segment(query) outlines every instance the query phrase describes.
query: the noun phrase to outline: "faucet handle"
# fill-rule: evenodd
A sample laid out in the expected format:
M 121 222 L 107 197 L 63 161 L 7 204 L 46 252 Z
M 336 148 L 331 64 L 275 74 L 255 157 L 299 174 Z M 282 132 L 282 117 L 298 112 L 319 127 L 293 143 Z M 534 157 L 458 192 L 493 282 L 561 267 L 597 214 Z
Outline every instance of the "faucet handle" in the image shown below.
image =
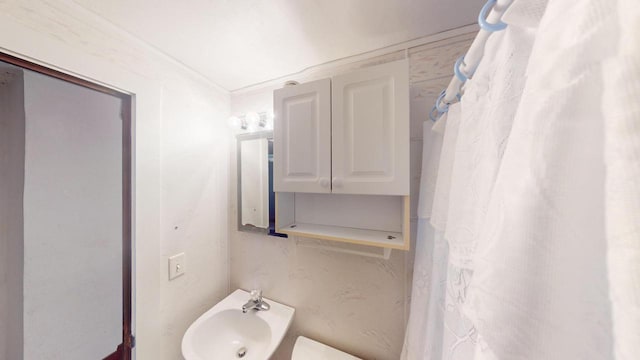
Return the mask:
M 262 301 L 262 290 L 256 289 L 255 289 L 250 292 L 251 300 L 255 302 L 259 302 Z

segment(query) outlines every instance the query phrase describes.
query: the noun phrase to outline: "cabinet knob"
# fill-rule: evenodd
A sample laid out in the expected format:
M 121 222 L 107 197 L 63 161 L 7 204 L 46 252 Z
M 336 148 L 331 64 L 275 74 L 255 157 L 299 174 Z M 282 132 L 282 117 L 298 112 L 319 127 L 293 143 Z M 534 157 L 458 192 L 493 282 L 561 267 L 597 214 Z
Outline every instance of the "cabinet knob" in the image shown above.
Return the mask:
M 329 186 L 329 179 L 325 178 L 320 178 L 319 181 L 320 185 L 325 188 Z
M 332 185 L 335 187 L 339 188 L 342 187 L 342 180 L 336 177 L 333 177 L 332 181 Z

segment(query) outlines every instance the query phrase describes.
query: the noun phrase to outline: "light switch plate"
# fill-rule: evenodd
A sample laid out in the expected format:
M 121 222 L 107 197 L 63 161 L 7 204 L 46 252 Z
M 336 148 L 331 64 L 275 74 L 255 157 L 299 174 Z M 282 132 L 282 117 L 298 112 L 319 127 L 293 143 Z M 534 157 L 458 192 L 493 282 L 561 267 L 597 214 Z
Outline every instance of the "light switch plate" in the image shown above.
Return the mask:
M 172 280 L 182 275 L 186 272 L 186 268 L 185 253 L 180 253 L 169 257 L 169 280 Z

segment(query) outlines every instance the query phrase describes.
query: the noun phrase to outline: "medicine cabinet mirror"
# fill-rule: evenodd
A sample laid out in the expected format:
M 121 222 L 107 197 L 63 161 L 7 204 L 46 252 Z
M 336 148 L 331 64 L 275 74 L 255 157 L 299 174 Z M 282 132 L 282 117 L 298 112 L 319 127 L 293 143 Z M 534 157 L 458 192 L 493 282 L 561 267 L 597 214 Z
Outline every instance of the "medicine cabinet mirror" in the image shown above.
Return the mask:
M 273 190 L 273 131 L 263 131 L 255 133 L 241 134 L 236 136 L 237 144 L 237 215 L 238 231 L 244 231 L 261 233 L 283 237 L 287 235 L 275 233 L 275 196 Z

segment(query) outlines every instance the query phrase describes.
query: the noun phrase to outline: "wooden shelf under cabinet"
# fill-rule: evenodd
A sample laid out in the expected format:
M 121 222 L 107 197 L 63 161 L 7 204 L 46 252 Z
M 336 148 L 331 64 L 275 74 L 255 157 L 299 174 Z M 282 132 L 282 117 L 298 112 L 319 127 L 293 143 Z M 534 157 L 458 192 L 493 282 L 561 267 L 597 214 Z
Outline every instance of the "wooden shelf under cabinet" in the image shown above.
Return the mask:
M 349 195 L 292 193 L 276 193 L 276 231 L 290 235 L 333 241 L 337 241 L 370 246 L 406 250 L 410 249 L 409 206 L 409 196 L 393 196 Z

